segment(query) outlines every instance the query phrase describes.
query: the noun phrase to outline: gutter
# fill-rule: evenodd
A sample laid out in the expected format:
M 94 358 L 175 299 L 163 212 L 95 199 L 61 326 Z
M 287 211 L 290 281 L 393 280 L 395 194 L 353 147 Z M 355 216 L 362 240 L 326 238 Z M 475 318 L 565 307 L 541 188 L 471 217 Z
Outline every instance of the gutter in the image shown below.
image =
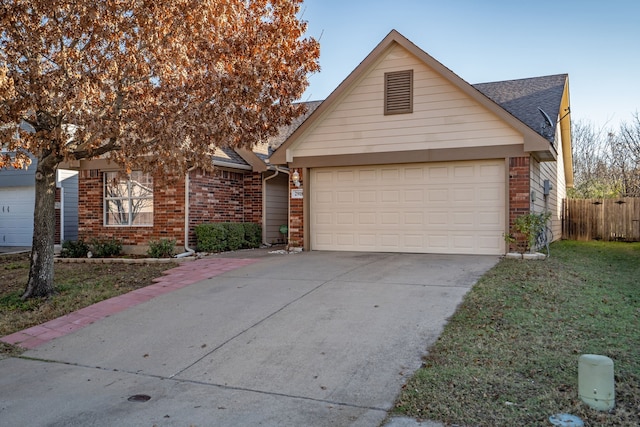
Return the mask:
M 195 250 L 189 247 L 188 239 L 189 235 L 189 193 L 190 183 L 189 176 L 191 171 L 195 169 L 195 167 L 192 167 L 187 170 L 185 178 L 185 209 L 184 242 L 184 246 L 185 252 L 182 253 L 175 256 L 177 258 L 181 258 L 193 255 L 195 252 Z

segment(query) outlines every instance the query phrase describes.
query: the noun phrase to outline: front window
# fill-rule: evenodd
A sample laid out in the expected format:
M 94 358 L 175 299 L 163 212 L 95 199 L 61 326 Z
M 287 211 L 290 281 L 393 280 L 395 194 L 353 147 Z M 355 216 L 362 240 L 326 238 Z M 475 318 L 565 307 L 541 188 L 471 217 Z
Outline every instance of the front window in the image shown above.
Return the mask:
M 148 173 L 144 173 L 140 171 L 132 171 L 128 176 L 120 172 L 107 172 L 104 174 L 105 182 L 104 181 L 105 195 L 104 205 L 105 207 L 104 224 L 108 226 L 149 226 L 153 225 L 153 179 Z

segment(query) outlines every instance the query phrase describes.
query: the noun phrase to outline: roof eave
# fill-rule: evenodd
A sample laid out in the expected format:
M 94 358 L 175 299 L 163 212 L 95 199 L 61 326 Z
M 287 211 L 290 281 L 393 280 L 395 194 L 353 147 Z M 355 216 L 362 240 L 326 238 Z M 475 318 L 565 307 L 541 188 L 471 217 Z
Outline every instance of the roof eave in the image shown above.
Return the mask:
M 257 172 L 263 172 L 267 170 L 267 165 L 252 151 L 248 149 L 244 148 L 234 148 L 234 150 L 250 167 L 252 171 Z

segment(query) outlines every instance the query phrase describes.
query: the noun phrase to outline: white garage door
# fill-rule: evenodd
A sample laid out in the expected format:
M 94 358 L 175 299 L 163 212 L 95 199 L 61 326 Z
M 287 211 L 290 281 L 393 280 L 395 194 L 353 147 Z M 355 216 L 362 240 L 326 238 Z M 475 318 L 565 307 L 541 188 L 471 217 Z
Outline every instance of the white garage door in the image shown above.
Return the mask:
M 311 169 L 310 231 L 311 249 L 318 250 L 474 254 L 504 254 L 505 204 L 505 169 L 504 160 L 486 161 L 408 164 L 402 165 L 367 166 Z
M 33 233 L 33 221 L 35 198 L 35 187 L 14 187 L 0 188 L 0 246 L 31 246 Z

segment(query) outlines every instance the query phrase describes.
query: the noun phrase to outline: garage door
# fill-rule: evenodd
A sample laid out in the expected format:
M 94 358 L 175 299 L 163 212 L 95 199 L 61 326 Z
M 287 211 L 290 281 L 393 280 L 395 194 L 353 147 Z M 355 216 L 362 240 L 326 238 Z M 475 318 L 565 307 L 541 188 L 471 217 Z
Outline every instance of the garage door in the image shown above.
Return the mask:
M 496 255 L 504 253 L 505 205 L 505 160 L 487 161 L 407 164 L 401 165 L 367 166 L 311 169 L 310 174 L 310 237 L 312 250 L 322 250 L 471 254 L 489 254 Z
M 0 188 L 0 246 L 31 246 L 33 233 L 33 221 L 35 198 L 35 187 L 9 187 L 5 188 Z

